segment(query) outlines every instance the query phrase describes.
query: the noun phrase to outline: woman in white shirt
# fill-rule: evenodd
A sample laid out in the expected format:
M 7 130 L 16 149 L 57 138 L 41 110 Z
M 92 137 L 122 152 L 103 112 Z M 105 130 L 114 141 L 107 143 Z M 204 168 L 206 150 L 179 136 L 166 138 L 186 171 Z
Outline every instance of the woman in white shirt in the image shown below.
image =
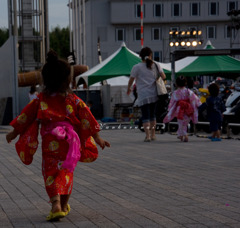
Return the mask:
M 156 117 L 155 113 L 156 103 L 158 99 L 157 91 L 156 86 L 156 70 L 153 63 L 152 56 L 152 51 L 149 47 L 145 47 L 140 51 L 140 55 L 142 62 L 137 64 L 133 66 L 128 84 L 128 89 L 127 94 L 129 95 L 131 92 L 131 87 L 135 79 L 138 95 L 137 105 L 141 107 L 143 125 L 146 136 L 143 142 L 149 142 L 152 140 L 156 140 L 155 132 L 156 124 Z M 167 78 L 161 67 L 157 62 L 158 68 L 162 79 Z

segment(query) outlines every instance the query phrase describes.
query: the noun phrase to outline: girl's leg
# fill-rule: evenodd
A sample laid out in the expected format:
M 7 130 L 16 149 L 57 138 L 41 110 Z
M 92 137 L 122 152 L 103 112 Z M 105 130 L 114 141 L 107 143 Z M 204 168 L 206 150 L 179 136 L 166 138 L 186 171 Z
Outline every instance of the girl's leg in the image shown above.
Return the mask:
M 143 123 L 144 130 L 146 135 L 146 139 L 149 140 L 150 140 L 150 122 L 147 122 Z
M 156 138 L 155 134 L 156 126 L 156 102 L 155 103 L 151 103 L 150 106 L 150 126 L 151 132 L 150 130 L 151 136 L 151 140 L 155 140 Z
M 146 136 L 145 141 L 150 141 L 150 105 L 148 104 L 141 106 L 142 117 L 143 125 Z
M 178 127 L 177 134 L 179 139 L 182 140 L 184 134 L 183 129 L 183 120 L 178 119 L 177 121 L 178 123 Z
M 212 134 L 212 138 L 215 138 L 217 135 L 217 131 L 213 131 Z
M 185 115 L 183 120 L 183 124 L 184 136 L 184 142 L 188 142 L 188 135 L 187 131 L 188 129 L 188 125 L 190 121 L 189 117 Z
M 216 133 L 216 137 L 219 138 L 220 138 L 220 131 L 219 129 Z
M 51 209 L 52 213 L 58 212 L 61 212 L 62 210 L 61 203 L 60 199 L 61 200 L 59 195 L 57 195 L 53 197 L 50 199 L 50 201 L 52 204 L 52 211 Z
M 61 218 L 65 217 L 66 215 L 66 213 L 62 211 L 61 203 L 60 200 L 60 196 L 58 195 L 55 196 L 50 199 L 50 200 L 52 204 L 52 209 L 49 214 L 46 218 L 47 221 L 57 221 Z
M 178 119 L 177 122 L 178 120 L 178 129 L 177 134 L 178 132 L 178 138 L 187 142 L 188 141 L 187 130 L 188 124 L 190 120 L 189 117 L 185 116 L 184 116 L 183 120 Z
M 151 135 L 151 139 L 154 140 L 155 140 L 156 136 L 155 137 L 156 124 L 156 120 L 150 122 L 150 126 L 151 132 L 150 130 Z
M 211 121 L 210 122 L 210 129 L 212 132 L 212 138 L 220 138 L 221 130 L 222 122 L 220 121 L 213 120 Z
M 68 203 L 70 196 L 71 195 L 61 195 L 60 199 L 61 197 L 61 207 L 63 212 L 67 212 Z

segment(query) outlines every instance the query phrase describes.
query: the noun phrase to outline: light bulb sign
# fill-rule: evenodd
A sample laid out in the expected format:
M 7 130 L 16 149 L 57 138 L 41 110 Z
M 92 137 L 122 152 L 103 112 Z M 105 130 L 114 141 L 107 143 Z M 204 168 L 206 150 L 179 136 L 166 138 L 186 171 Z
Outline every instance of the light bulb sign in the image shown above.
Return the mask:
M 174 30 L 170 30 L 169 33 L 169 43 L 170 47 L 195 47 L 202 44 L 203 43 L 202 36 L 202 31 L 200 30 L 195 30 L 191 29 L 193 30 L 180 30 L 182 31 Z

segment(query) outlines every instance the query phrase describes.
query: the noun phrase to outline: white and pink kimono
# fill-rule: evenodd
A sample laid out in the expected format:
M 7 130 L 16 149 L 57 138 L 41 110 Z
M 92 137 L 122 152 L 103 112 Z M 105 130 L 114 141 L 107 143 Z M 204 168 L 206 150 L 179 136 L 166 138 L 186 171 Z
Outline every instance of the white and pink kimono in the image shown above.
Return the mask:
M 177 132 L 178 136 L 186 136 L 187 134 L 187 129 L 188 123 L 189 123 L 191 119 L 193 123 L 197 123 L 198 121 L 198 108 L 201 104 L 200 100 L 199 99 L 195 94 L 195 93 L 188 89 L 184 87 L 183 88 L 179 88 L 172 93 L 170 102 L 168 108 L 168 113 L 166 116 L 163 121 L 165 123 L 169 122 L 176 117 L 178 122 L 178 130 Z

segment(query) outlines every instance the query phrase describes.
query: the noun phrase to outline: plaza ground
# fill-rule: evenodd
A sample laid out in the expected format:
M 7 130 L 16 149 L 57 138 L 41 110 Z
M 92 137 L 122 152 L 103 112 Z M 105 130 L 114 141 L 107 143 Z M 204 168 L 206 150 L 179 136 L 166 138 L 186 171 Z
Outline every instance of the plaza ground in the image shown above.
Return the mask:
M 93 163 L 79 163 L 75 171 L 73 192 L 70 200 L 71 210 L 70 214 L 57 223 L 44 221 L 51 208 L 45 190 L 41 170 L 41 146 L 37 151 L 32 164 L 28 166 L 23 165 L 15 152 L 14 143 L 8 145 L 4 135 L 10 128 L 1 128 L 0 143 L 0 227 L 5 228 L 20 227 L 24 228 L 37 227 L 62 227 L 66 228 L 79 227 L 93 228 L 98 227 L 114 228 L 118 227 L 129 228 L 142 227 L 146 228 L 163 227 L 169 228 L 176 227 L 198 228 L 203 227 L 215 228 L 230 227 L 240 228 L 240 142 L 237 138 L 233 139 L 224 139 L 220 142 L 212 142 L 205 137 L 190 136 L 188 143 L 181 142 L 173 135 L 166 133 L 157 135 L 157 141 L 151 142 L 143 142 L 145 134 L 137 129 L 126 129 L 102 130 L 100 135 L 111 143 L 111 148 L 106 148 L 103 152 L 100 148 L 99 158 Z

